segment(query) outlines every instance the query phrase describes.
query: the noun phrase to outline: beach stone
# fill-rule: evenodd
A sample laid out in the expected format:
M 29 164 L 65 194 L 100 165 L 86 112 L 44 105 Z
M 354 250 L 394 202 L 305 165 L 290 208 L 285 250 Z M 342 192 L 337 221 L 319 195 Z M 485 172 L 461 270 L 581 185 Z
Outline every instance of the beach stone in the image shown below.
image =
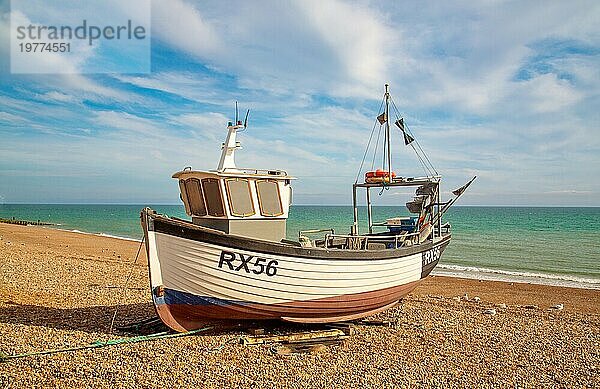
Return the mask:
M 492 308 L 491 309 L 487 309 L 483 311 L 483 315 L 484 314 L 492 315 L 492 316 L 496 314 L 496 310 Z
M 392 326 L 356 326 L 356 335 L 340 344 L 325 344 L 297 354 L 290 345 L 241 347 L 237 342 L 249 327 L 263 326 L 271 332 L 281 334 L 298 331 L 299 327 L 287 323 L 221 324 L 213 331 L 196 336 L 159 340 L 19 359 L 0 364 L 0 388 L 71 387 L 127 388 L 140 387 L 270 387 L 322 387 L 598 387 L 600 338 L 600 295 L 594 291 L 536 286 L 539 296 L 529 293 L 534 288 L 501 284 L 438 277 L 436 283 L 425 280 L 420 290 L 405 297 L 402 304 L 364 320 L 397 322 Z M 51 230 L 19 237 L 21 228 L 0 225 L 0 231 L 16 230 L 1 241 L 12 240 L 12 246 L 0 246 L 0 353 L 13 354 L 83 345 L 122 337 L 108 332 L 115 306 L 120 306 L 115 325 L 127 324 L 155 316 L 154 307 L 148 295 L 147 262 L 139 260 L 136 265 L 110 256 L 116 245 L 122 258 L 135 258 L 139 243 Z M 545 311 L 512 310 L 527 304 L 536 304 L 545 310 L 556 304 L 558 300 L 568 301 L 569 309 Z M 480 304 L 461 304 L 460 291 L 484 295 Z M 128 284 L 127 293 L 116 293 L 111 286 Z M 488 319 L 483 312 L 491 307 L 497 312 Z M 445 300 L 422 297 L 428 294 L 445 296 Z M 507 300 L 511 311 L 502 311 L 507 306 L 495 302 Z M 131 279 L 126 284 L 126 278 L 133 267 Z M 67 250 L 57 248 L 61 245 L 70 244 Z M 53 239 L 44 239 L 44 232 Z
M 564 309 L 564 305 L 562 303 L 558 303 L 560 304 L 557 304 L 551 307 L 553 309 L 559 310 L 563 310 Z

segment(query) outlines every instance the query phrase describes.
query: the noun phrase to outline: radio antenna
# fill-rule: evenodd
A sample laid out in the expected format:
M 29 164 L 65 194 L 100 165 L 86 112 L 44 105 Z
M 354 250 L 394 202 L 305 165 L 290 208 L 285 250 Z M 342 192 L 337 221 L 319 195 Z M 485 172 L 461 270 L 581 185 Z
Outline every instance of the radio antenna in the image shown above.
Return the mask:
M 250 110 L 248 108 L 246 115 L 245 114 L 244 125 L 244 129 L 246 129 L 248 121 L 248 117 L 249 113 Z

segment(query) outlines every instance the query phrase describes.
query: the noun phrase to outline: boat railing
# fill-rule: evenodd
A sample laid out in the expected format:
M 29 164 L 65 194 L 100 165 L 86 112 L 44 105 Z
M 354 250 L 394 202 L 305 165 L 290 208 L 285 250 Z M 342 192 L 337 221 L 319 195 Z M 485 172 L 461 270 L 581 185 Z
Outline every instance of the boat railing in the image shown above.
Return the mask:
M 442 234 L 446 234 L 450 233 L 451 227 L 450 223 L 446 222 L 440 226 L 441 231 L 439 232 Z M 436 225 L 436 231 L 438 230 Z
M 367 250 L 370 242 L 375 243 L 385 244 L 385 248 L 398 248 L 406 244 L 404 243 L 410 240 L 410 245 L 418 244 L 419 232 L 415 232 L 413 233 L 406 233 L 391 235 L 349 235 L 329 233 L 325 235 L 324 244 L 324 248 L 328 249 L 331 241 L 332 243 L 336 239 L 344 239 L 347 243 L 347 249 L 354 250 Z M 413 237 L 417 237 L 416 242 L 415 243 Z M 393 244 L 393 246 L 388 246 Z
M 229 170 L 234 171 L 237 173 L 251 174 L 260 175 L 283 176 L 287 176 L 287 172 L 283 170 L 271 169 L 264 169 L 244 168 L 227 168 L 222 171 L 226 172 Z
M 310 234 L 312 234 L 326 232 L 330 232 L 328 233 L 333 234 L 335 233 L 334 229 L 331 228 L 327 229 L 319 229 L 303 230 L 298 232 L 298 240 L 302 247 L 313 247 L 313 243 L 310 239 L 310 238 L 305 235 Z
M 299 238 L 307 234 L 320 233 L 325 232 L 329 232 L 332 234 L 334 234 L 335 233 L 333 228 L 330 228 L 326 229 L 319 229 L 303 230 L 298 232 L 298 236 Z

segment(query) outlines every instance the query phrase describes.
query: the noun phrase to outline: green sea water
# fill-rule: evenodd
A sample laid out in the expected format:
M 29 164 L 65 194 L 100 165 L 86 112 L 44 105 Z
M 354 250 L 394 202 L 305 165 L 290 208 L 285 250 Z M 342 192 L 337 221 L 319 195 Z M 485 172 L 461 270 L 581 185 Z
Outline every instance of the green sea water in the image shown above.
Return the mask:
M 453 207 L 444 218 L 452 225 L 452 240 L 437 269 L 437 273 L 471 278 L 494 279 L 572 286 L 600 289 L 600 208 L 526 207 Z M 143 236 L 139 222 L 139 213 L 144 205 L 82 205 L 0 204 L 0 218 L 13 218 L 31 221 L 43 221 L 57 224 L 55 228 L 115 236 L 138 240 Z M 287 234 L 290 239 L 298 238 L 298 230 L 332 228 L 339 233 L 348 233 L 352 219 L 352 206 L 307 206 L 293 205 L 288 220 Z M 373 208 L 374 221 L 382 221 L 391 216 L 407 215 L 406 208 L 382 206 Z M 149 205 L 158 212 L 181 218 L 187 218 L 182 205 Z M 362 207 L 359 211 L 361 220 L 366 220 L 366 210 Z

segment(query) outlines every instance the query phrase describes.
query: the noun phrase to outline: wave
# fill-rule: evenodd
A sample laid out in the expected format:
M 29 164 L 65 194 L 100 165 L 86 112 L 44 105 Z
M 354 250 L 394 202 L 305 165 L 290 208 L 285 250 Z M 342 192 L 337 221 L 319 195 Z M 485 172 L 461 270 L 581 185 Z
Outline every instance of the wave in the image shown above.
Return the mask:
M 125 240 L 137 242 L 141 242 L 141 239 L 138 239 L 126 237 L 122 237 L 120 236 L 103 233 L 98 233 L 100 234 L 93 234 L 100 236 L 113 238 Z
M 133 238 L 125 237 L 114 235 L 103 233 L 93 233 L 82 231 L 75 229 L 57 229 L 60 230 L 87 235 L 89 235 L 107 237 L 111 238 L 124 240 L 137 242 L 141 242 L 141 239 L 137 239 Z
M 504 270 L 484 268 L 469 266 L 439 264 L 432 273 L 433 275 L 450 276 L 466 278 L 527 283 L 547 285 L 575 287 L 589 289 L 600 289 L 600 279 L 589 278 L 560 274 L 553 274 Z

